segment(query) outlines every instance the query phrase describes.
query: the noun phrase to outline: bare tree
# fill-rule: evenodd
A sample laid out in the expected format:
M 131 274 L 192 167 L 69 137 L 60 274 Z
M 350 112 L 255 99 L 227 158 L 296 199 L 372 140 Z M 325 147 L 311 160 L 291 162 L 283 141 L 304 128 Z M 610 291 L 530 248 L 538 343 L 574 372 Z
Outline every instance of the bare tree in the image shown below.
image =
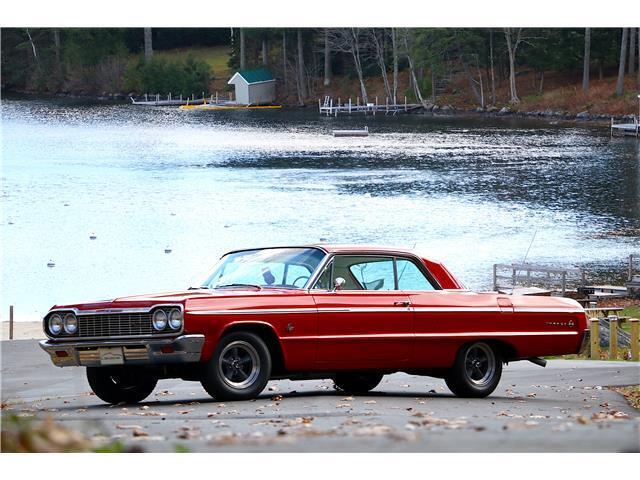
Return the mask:
M 629 45 L 629 52 L 628 69 L 628 73 L 632 76 L 635 72 L 635 54 L 636 32 L 636 28 L 630 28 L 629 38 L 630 36 Z
M 36 46 L 31 35 L 29 28 L 26 28 L 26 33 L 30 44 L 32 49 L 32 53 L 35 61 L 38 66 L 39 64 L 39 60 L 37 52 Z
M 144 57 L 145 61 L 150 61 L 153 55 L 152 36 L 152 29 L 145 26 L 144 31 Z
M 362 98 L 364 103 L 368 103 L 368 97 L 363 74 L 361 48 L 361 33 L 359 28 L 337 28 L 333 29 L 328 29 L 327 33 L 332 49 L 337 52 L 349 53 L 352 57 L 359 81 Z
M 585 28 L 584 52 L 583 65 L 583 74 L 582 87 L 584 92 L 587 93 L 589 89 L 590 71 L 590 37 L 591 35 L 590 28 Z
M 266 37 L 263 37 L 262 40 L 262 54 L 261 52 L 263 66 L 267 67 L 269 63 L 268 58 L 268 41 Z
M 493 38 L 493 30 L 489 30 L 490 48 L 490 61 L 491 81 L 492 103 L 494 106 L 496 102 L 495 80 L 494 69 L 494 61 Z
M 282 38 L 283 60 L 283 81 L 285 89 L 286 91 L 287 83 L 287 63 L 286 42 L 286 29 L 283 29 L 282 34 Z
M 509 61 L 510 94 L 510 104 L 516 104 L 520 102 L 517 94 L 516 77 L 516 66 L 515 68 L 517 50 L 522 41 L 522 36 L 523 28 L 503 28 L 507 46 Z
M 297 80 L 299 92 L 299 101 L 302 105 L 307 96 L 307 91 L 305 77 L 304 53 L 303 49 L 302 29 L 298 27 L 297 32 Z
M 391 28 L 392 53 L 393 59 L 393 93 L 392 91 L 393 104 L 397 103 L 396 99 L 397 95 L 398 81 L 398 50 L 396 38 L 396 32 L 395 28 Z
M 331 63 L 331 45 L 329 36 L 327 28 L 326 30 L 325 28 L 324 37 L 324 81 L 323 83 L 325 87 L 329 86 L 331 83 L 332 72 Z
M 620 97 L 623 93 L 624 89 L 625 64 L 627 52 L 628 37 L 629 29 L 624 27 L 622 30 L 622 35 L 620 51 L 620 56 L 618 76 L 616 87 L 616 95 Z
M 415 67 L 413 58 L 411 54 L 411 49 L 413 42 L 413 38 L 410 29 L 406 28 L 402 28 L 399 32 L 402 46 L 405 48 L 403 52 L 406 57 L 409 64 L 411 82 L 416 98 L 420 103 L 424 103 L 422 94 L 419 86 L 417 80 L 415 73 Z
M 387 67 L 385 59 L 384 37 L 386 34 L 384 29 L 379 29 L 373 28 L 369 30 L 369 39 L 372 47 L 371 51 L 376 62 L 380 68 L 386 97 L 391 99 L 392 95 L 387 73 Z
M 246 67 L 246 55 L 245 34 L 245 30 L 244 28 L 240 28 L 240 69 L 245 71 Z

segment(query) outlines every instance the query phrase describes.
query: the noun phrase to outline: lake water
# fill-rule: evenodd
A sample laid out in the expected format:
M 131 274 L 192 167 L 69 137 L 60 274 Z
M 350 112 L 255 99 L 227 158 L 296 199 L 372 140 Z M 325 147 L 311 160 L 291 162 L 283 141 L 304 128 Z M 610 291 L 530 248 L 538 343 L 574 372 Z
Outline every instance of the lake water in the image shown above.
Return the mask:
M 15 305 L 17 318 L 27 320 L 43 314 L 54 303 L 96 300 L 129 294 L 178 289 L 198 283 L 223 252 L 242 247 L 326 242 L 371 243 L 410 247 L 441 260 L 470 288 L 483 289 L 491 287 L 493 263 L 521 261 L 530 245 L 527 261 L 552 265 L 587 267 L 592 280 L 620 280 L 627 254 L 640 252 L 640 153 L 635 139 L 610 139 L 606 127 L 520 120 L 410 115 L 391 117 L 319 117 L 316 109 L 231 112 L 199 112 L 50 100 L 4 99 L 2 105 L 2 285 L 1 316 L 5 319 L 9 304 Z M 332 128 L 361 128 L 367 125 L 371 133 L 369 138 L 332 138 Z

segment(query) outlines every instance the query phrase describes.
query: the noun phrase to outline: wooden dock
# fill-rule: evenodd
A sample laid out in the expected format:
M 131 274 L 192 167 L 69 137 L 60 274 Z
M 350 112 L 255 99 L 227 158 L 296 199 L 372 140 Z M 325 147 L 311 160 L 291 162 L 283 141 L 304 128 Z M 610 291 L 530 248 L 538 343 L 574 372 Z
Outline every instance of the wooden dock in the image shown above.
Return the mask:
M 583 286 L 585 283 L 586 272 L 582 269 L 578 268 L 554 268 L 526 263 L 514 264 L 493 264 L 493 287 L 494 291 L 513 292 L 519 288 L 518 286 L 529 287 L 542 287 L 548 290 L 559 290 L 564 297 L 570 282 Z M 505 270 L 510 273 L 506 275 L 502 274 Z
M 170 92 L 166 97 L 161 97 L 159 94 L 153 95 L 144 94 L 144 99 L 135 99 L 134 97 L 130 97 L 132 105 L 141 106 L 167 106 L 194 105 L 206 103 L 204 96 L 202 98 L 188 97 L 184 99 L 182 95 L 174 98 Z
M 610 127 L 611 136 L 617 135 L 626 136 L 635 136 L 636 138 L 640 138 L 640 117 L 633 117 L 633 123 L 618 123 L 617 125 L 612 117 Z
M 405 96 L 404 103 L 399 104 L 393 99 L 386 98 L 384 103 L 378 103 L 378 97 L 375 97 L 375 102 L 360 103 L 359 97 L 357 97 L 355 104 L 350 97 L 348 101 L 343 103 L 339 97 L 335 103 L 331 96 L 325 96 L 324 102 L 318 98 L 319 114 L 329 116 L 338 116 L 338 114 L 354 114 L 358 113 L 376 115 L 376 114 L 393 115 L 400 113 L 406 113 L 424 108 L 421 104 L 408 104 Z

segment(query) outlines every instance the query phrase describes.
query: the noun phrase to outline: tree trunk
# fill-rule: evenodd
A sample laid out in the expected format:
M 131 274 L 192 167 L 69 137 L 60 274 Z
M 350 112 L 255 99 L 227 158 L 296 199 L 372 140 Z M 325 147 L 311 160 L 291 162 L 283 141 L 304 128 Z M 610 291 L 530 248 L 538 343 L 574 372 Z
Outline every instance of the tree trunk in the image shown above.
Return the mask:
M 152 28 L 144 28 L 144 58 L 147 62 L 151 60 L 153 55 L 152 36 Z
M 395 28 L 391 28 L 392 51 L 393 59 L 393 89 L 392 94 L 393 98 L 393 102 L 394 106 L 397 103 L 396 98 L 397 98 L 398 78 L 398 53 Z
M 635 72 L 635 52 L 636 32 L 636 28 L 630 28 L 629 54 L 629 58 L 628 73 L 632 76 Z
M 324 61 L 324 81 L 323 83 L 326 88 L 331 84 L 332 71 L 331 66 L 331 49 L 328 30 L 325 30 L 325 38 Z
M 493 32 L 494 31 L 490 30 L 490 59 L 491 83 L 492 101 L 492 105 L 495 105 L 496 101 L 495 81 L 494 66 L 493 43 Z
M 510 28 L 504 28 L 509 60 L 510 98 L 510 104 L 516 104 L 520 102 L 517 93 L 515 63 L 516 53 L 519 42 L 520 33 L 518 30 L 518 37 L 514 40 L 512 37 L 512 33 Z
M 620 56 L 618 76 L 616 87 L 616 95 L 619 96 L 623 95 L 624 88 L 625 64 L 627 51 L 628 37 L 628 28 L 622 28 L 622 35 L 620 52 Z
M 245 35 L 244 28 L 240 28 L 240 70 L 245 70 L 246 68 L 246 54 Z
M 61 54 L 61 50 L 60 33 L 59 29 L 55 28 L 53 30 L 54 47 L 55 63 L 55 72 L 57 81 L 60 82 L 62 81 L 62 73 Z
M 640 62 L 640 29 L 638 29 L 638 38 L 637 47 L 638 51 L 637 53 L 638 61 Z M 637 71 L 637 86 L 640 90 L 640 63 Z
M 410 69 L 411 79 L 413 86 L 414 93 L 419 103 L 424 104 L 423 99 L 420 88 L 417 81 L 414 68 L 414 64 L 411 56 L 407 53 L 407 58 L 409 63 Z
M 305 77 L 304 54 L 303 50 L 302 31 L 299 27 L 297 30 L 297 38 L 298 60 L 297 64 L 298 70 L 298 80 L 300 91 L 301 100 L 302 102 L 306 99 L 307 95 Z
M 392 96 L 391 89 L 389 84 L 386 66 L 385 57 L 384 45 L 380 40 L 377 35 L 376 29 L 372 29 L 371 33 L 371 37 L 373 42 L 376 54 L 376 58 L 378 65 L 380 68 L 385 92 L 385 96 L 388 98 Z
M 481 104 L 482 102 L 481 96 L 476 86 L 471 72 L 468 64 L 466 61 L 462 60 L 462 64 L 470 86 L 475 97 L 478 103 Z
M 286 30 L 283 29 L 282 35 L 283 55 L 283 81 L 285 89 L 286 91 L 287 83 L 287 64 L 286 43 Z
M 587 93 L 589 89 L 590 58 L 590 28 L 585 28 L 584 52 L 583 63 L 583 74 L 582 87 L 584 92 Z
M 262 38 L 262 62 L 263 66 L 267 67 L 269 62 L 268 61 L 268 42 L 266 38 Z

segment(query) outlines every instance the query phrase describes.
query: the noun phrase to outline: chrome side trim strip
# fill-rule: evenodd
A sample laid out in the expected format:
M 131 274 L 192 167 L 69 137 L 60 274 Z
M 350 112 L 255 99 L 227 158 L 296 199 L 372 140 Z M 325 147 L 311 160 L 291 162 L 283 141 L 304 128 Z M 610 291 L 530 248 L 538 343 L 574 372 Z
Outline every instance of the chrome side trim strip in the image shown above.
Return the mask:
M 500 312 L 499 307 L 403 307 L 391 306 L 389 307 L 355 307 L 333 308 L 315 308 L 257 309 L 217 310 L 207 310 L 189 311 L 188 313 L 194 315 L 253 315 L 276 314 L 325 313 L 378 313 L 401 312 L 413 311 L 416 312 L 435 312 L 444 313 L 467 312 Z M 516 313 L 524 312 L 529 313 L 583 313 L 578 310 L 572 310 L 548 308 L 533 308 L 523 309 L 515 308 Z
M 408 339 L 454 337 L 496 337 L 519 336 L 542 336 L 565 335 L 576 335 L 582 332 L 570 331 L 560 331 L 556 332 L 471 332 L 449 333 L 435 333 L 413 334 L 408 333 L 400 334 L 366 334 L 344 335 L 329 335 L 307 336 L 287 336 L 281 337 L 281 340 L 332 340 L 343 339 L 347 340 L 386 338 L 403 338 Z

